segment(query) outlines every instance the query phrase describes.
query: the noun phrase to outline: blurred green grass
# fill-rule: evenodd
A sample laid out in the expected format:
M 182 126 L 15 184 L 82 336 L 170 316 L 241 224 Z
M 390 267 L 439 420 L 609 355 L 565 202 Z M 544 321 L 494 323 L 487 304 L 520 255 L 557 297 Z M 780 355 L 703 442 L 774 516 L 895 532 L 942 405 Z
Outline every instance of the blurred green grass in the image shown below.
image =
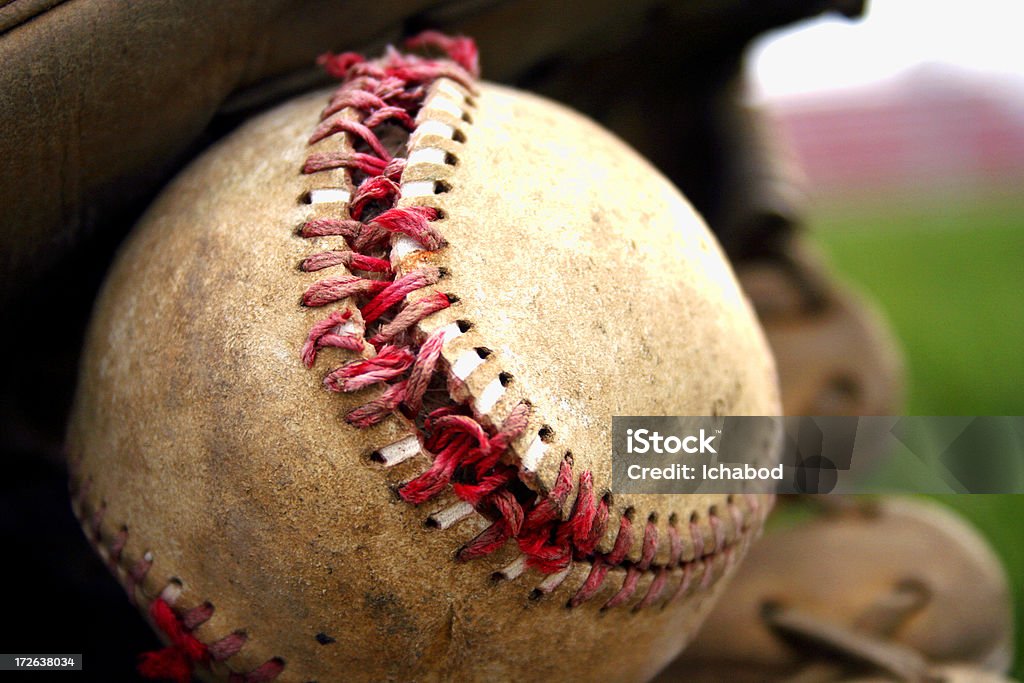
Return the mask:
M 1024 195 L 998 194 L 986 196 L 881 197 L 868 200 L 821 203 L 811 212 L 812 239 L 827 253 L 836 269 L 861 289 L 871 294 L 895 330 L 905 353 L 909 382 L 905 413 L 913 415 L 1024 415 Z M 989 540 L 1003 560 L 1015 592 L 1017 659 L 1014 676 L 1024 678 L 1024 495 L 959 495 L 935 497 L 967 517 Z
M 945 200 L 930 198 L 881 200 L 822 205 L 812 214 L 813 239 L 826 250 L 837 269 L 877 299 L 895 329 L 905 349 L 910 383 L 906 413 L 918 415 L 1024 415 L 1024 226 L 1024 197 L 993 196 Z

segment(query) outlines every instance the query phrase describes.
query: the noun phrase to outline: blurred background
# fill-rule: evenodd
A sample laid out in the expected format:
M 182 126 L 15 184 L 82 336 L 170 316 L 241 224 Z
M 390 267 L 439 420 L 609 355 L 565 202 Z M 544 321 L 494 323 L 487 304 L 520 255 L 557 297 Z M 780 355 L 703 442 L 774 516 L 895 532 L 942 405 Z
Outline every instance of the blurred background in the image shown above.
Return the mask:
M 763 36 L 753 47 L 747 64 L 752 99 L 766 108 L 806 174 L 810 234 L 840 273 L 874 296 L 903 344 L 908 374 L 907 413 L 914 415 L 1024 415 L 1024 176 L 1024 50 L 1020 49 L 1019 30 L 1024 23 L 1024 3 L 987 0 L 970 3 L 938 3 L 921 0 L 872 0 L 864 18 L 854 22 L 826 17 Z M 1018 657 L 1015 676 L 1024 678 L 1024 636 L 1024 496 L 963 495 L 938 497 L 967 516 L 988 536 L 1005 562 L 1017 593 Z
M 837 268 L 877 298 L 904 346 L 909 370 L 908 415 L 1018 415 L 1024 413 L 1024 192 L 1024 55 L 1017 32 L 1024 23 L 1024 3 L 989 0 L 967 4 L 901 0 L 875 0 L 859 22 L 826 17 L 763 37 L 748 58 L 752 97 L 766 107 L 805 171 L 811 208 L 810 223 L 816 241 L 827 250 Z

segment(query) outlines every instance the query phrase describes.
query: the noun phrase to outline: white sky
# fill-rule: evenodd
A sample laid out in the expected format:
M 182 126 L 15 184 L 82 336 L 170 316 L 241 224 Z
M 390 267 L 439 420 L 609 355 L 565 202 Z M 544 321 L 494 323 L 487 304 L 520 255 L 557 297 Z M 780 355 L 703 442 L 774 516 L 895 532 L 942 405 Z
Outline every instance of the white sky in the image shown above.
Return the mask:
M 754 98 L 770 100 L 808 93 L 848 88 L 883 81 L 922 64 L 943 63 L 995 77 L 1006 77 L 1024 85 L 1024 0 L 973 0 L 969 2 L 949 0 L 870 0 L 866 16 L 860 22 L 839 18 L 823 18 L 765 36 L 751 52 L 749 66 Z

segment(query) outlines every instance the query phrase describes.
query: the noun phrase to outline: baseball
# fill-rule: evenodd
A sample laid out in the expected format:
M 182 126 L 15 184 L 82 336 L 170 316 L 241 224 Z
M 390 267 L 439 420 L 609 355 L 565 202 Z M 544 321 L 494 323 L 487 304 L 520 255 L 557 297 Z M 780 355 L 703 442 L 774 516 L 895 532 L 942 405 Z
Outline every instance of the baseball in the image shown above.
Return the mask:
M 87 535 L 168 645 L 140 661 L 147 676 L 247 681 L 434 680 L 647 680 L 686 646 L 762 525 L 771 497 L 750 495 L 624 495 L 610 493 L 612 415 L 780 415 L 774 366 L 760 329 L 714 237 L 682 195 L 644 159 L 595 123 L 551 101 L 478 80 L 473 42 L 427 33 L 373 61 L 348 53 L 323 60 L 341 87 L 292 100 L 243 125 L 186 169 L 153 204 L 122 250 L 93 313 L 69 435 L 73 498 Z

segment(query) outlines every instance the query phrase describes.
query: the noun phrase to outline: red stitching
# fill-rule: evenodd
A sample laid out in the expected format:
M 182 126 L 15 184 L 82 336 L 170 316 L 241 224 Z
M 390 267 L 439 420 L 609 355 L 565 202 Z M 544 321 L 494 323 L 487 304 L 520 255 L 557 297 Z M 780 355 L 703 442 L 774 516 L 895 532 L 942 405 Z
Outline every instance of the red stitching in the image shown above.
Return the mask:
M 468 406 L 447 397 L 449 404 L 423 414 L 423 397 L 435 371 L 443 342 L 442 329 L 420 342 L 407 333 L 421 319 L 452 304 L 451 297 L 436 292 L 410 300 L 407 296 L 439 281 L 443 273 L 434 266 L 420 266 L 399 277 L 383 265 L 390 254 L 390 235 L 399 233 L 417 242 L 424 251 L 436 251 L 446 244 L 435 222 L 442 217 L 434 207 L 396 207 L 401 192 L 400 177 L 406 160 L 391 155 L 375 129 L 387 121 L 411 131 L 431 84 L 441 78 L 450 78 L 473 92 L 472 80 L 478 73 L 477 49 L 471 40 L 428 32 L 407 41 L 406 48 L 443 52 L 444 60 L 388 51 L 384 58 L 372 62 L 352 53 L 324 56 L 320 63 L 343 82 L 322 114 L 310 143 L 345 132 L 359 151 L 311 153 L 303 168 L 304 174 L 345 167 L 359 184 L 348 207 L 351 219 L 315 218 L 299 231 L 303 236 L 344 236 L 350 250 L 322 252 L 303 261 L 302 270 L 311 271 L 339 265 L 369 273 L 368 278 L 342 274 L 310 285 L 303 298 L 305 305 L 318 306 L 352 297 L 360 304 L 359 314 L 334 312 L 313 327 L 302 352 L 303 361 L 310 367 L 319 348 L 336 345 L 353 350 L 377 349 L 374 357 L 351 361 L 327 373 L 324 382 L 331 391 L 350 392 L 375 384 L 386 387 L 376 398 L 350 412 L 345 420 L 361 429 L 378 423 L 397 409 L 418 425 L 418 439 L 434 459 L 427 470 L 397 489 L 400 496 L 412 505 L 426 502 L 448 488 L 492 523 L 456 553 L 460 561 L 486 556 L 513 540 L 526 558 L 526 565 L 549 575 L 566 571 L 574 561 L 591 561 L 590 574 L 569 603 L 574 607 L 596 596 L 612 567 L 625 566 L 627 575 L 620 590 L 603 606 L 609 608 L 628 603 L 637 591 L 640 575 L 653 571 L 656 577 L 636 608 L 651 604 L 662 597 L 670 568 L 685 567 L 677 596 L 688 589 L 693 568 L 700 561 L 705 567 L 701 582 L 710 581 L 710 560 L 727 549 L 726 531 L 713 509 L 708 516 L 713 538 L 709 548 L 695 517 L 688 526 L 695 554 L 693 562 L 682 562 L 682 543 L 673 518 L 667 534 L 671 558 L 667 566 L 652 567 L 660 539 L 653 517 L 644 526 L 640 561 L 626 562 L 633 540 L 631 512 L 622 516 L 611 552 L 596 551 L 609 522 L 609 498 L 596 496 L 590 471 L 579 472 L 577 496 L 567 520 L 561 514 L 574 482 L 571 456 L 565 456 L 551 492 L 539 496 L 520 483 L 519 469 L 500 460 L 512 441 L 526 430 L 530 408 L 526 402 L 516 407 L 499 428 L 487 428 L 474 418 Z M 338 333 L 339 325 L 359 319 L 364 338 Z M 729 502 L 738 538 L 743 515 Z
M 439 218 L 436 208 L 395 208 L 401 188 L 388 172 L 398 167 L 373 129 L 385 121 L 397 121 L 408 128 L 423 102 L 429 85 L 441 77 L 452 77 L 467 87 L 477 71 L 476 48 L 469 39 L 426 33 L 409 41 L 412 48 L 444 50 L 451 63 L 391 52 L 380 62 L 368 62 L 355 55 L 326 56 L 321 62 L 344 81 L 310 140 L 314 142 L 345 131 L 370 152 L 311 155 L 303 168 L 306 173 L 343 166 L 365 174 L 349 205 L 352 222 L 312 221 L 301 230 L 304 235 L 322 235 L 329 231 L 346 237 L 352 252 L 325 252 L 302 262 L 304 271 L 355 263 L 351 253 L 378 259 L 367 250 L 386 248 L 380 232 L 407 235 L 429 251 L 444 247 L 444 239 L 432 222 Z M 462 406 L 445 406 L 426 415 L 422 435 L 425 448 L 435 456 L 430 468 L 398 490 L 403 500 L 415 504 L 427 501 L 448 487 L 492 520 L 492 525 L 458 552 L 463 560 L 491 553 L 510 539 L 515 539 L 531 565 L 548 574 L 564 570 L 575 557 L 590 556 L 603 533 L 607 517 L 607 500 L 595 501 L 590 473 L 581 474 L 581 490 L 568 521 L 561 520 L 561 509 L 572 488 L 571 460 L 565 460 L 551 494 L 529 501 L 512 491 L 519 471 L 499 461 L 511 441 L 526 429 L 529 407 L 524 404 L 515 409 L 500 429 L 488 431 Z M 380 396 L 348 414 L 346 420 L 360 428 L 376 424 L 398 407 L 413 417 L 421 410 L 423 395 L 435 369 L 443 339 L 436 334 L 418 346 L 407 338 L 405 347 L 390 344 L 421 319 L 450 305 L 448 296 L 434 294 L 407 303 L 407 295 L 439 281 L 440 270 L 427 266 L 412 271 L 390 282 L 345 275 L 325 279 L 309 287 L 302 300 L 307 305 L 323 305 L 343 298 L 374 294 L 361 308 L 363 323 L 369 326 L 403 303 L 399 311 L 368 339 L 379 352 L 373 359 L 352 361 L 328 373 L 324 383 L 333 391 L 354 391 L 373 384 L 392 382 Z M 308 366 L 322 346 L 339 344 L 337 313 L 313 327 L 302 353 Z M 360 121 L 334 116 L 346 108 L 358 112 Z M 383 209 L 364 223 L 361 219 L 373 203 Z M 457 469 L 461 478 L 452 481 Z
M 411 272 L 388 284 L 368 303 L 361 310 L 365 323 L 370 323 L 376 320 L 386 313 L 390 308 L 403 301 L 408 294 L 435 283 L 440 279 L 440 273 L 438 269 L 433 267 L 426 267 Z
M 191 635 L 190 629 L 186 628 L 183 623 L 184 619 L 178 616 L 162 598 L 158 597 L 151 603 L 149 612 L 156 626 L 166 635 L 170 642 L 169 646 L 159 651 L 143 653 L 140 657 L 138 668 L 141 675 L 151 678 L 166 678 L 183 683 L 190 681 L 192 671 L 195 665 L 208 663 L 210 655 L 206 645 Z
M 430 207 L 410 207 L 403 209 L 391 209 L 380 214 L 373 221 L 376 225 L 390 232 L 405 234 L 422 244 L 428 250 L 436 250 L 444 246 L 445 242 L 437 229 L 429 222 L 436 220 L 438 216 L 437 209 Z
M 362 351 L 365 345 L 362 334 L 362 323 L 357 324 L 358 333 L 342 333 L 338 331 L 341 326 L 351 321 L 354 326 L 357 322 L 352 320 L 352 311 L 346 310 L 344 311 L 334 311 L 313 326 L 302 349 L 302 355 L 303 363 L 310 368 L 314 365 L 317 353 L 321 348 L 332 347 L 342 348 L 357 352 Z
M 239 653 L 247 641 L 245 632 L 237 631 L 211 643 L 204 643 L 193 635 L 193 631 L 211 618 L 214 612 L 213 604 L 207 602 L 187 611 L 181 612 L 174 609 L 166 592 L 151 602 L 149 612 L 156 627 L 166 635 L 169 645 L 161 650 L 144 653 L 139 657 L 138 672 L 146 678 L 167 679 L 180 683 L 189 683 L 196 667 L 208 667 L 211 662 L 221 662 Z M 246 673 L 230 673 L 229 680 L 241 683 L 262 683 L 275 680 L 286 667 L 283 658 L 275 657 Z
M 452 60 L 469 73 L 475 75 L 479 73 L 478 51 L 474 41 L 470 38 L 462 36 L 450 37 L 436 31 L 425 31 L 407 40 L 405 45 L 408 50 L 423 50 L 438 49 L 444 52 Z
M 190 610 L 180 611 L 174 609 L 172 603 L 178 591 L 166 590 L 152 601 L 149 608 L 149 614 L 157 628 L 166 636 L 169 642 L 168 646 L 160 650 L 144 653 L 139 657 L 138 672 L 146 678 L 173 680 L 177 683 L 189 683 L 196 667 L 209 667 L 211 662 L 221 662 L 239 653 L 247 641 L 247 635 L 242 631 L 236 631 L 214 642 L 204 643 L 193 635 L 193 631 L 211 618 L 214 613 L 213 603 L 206 602 Z M 228 680 L 240 683 L 265 683 L 275 680 L 285 668 L 284 659 L 275 656 L 247 673 L 231 673 Z M 178 587 L 172 581 L 171 587 Z
M 653 563 L 660 541 L 654 516 L 645 523 L 639 562 L 626 561 L 634 542 L 632 509 L 619 517 L 617 533 L 610 553 L 596 551 L 609 523 L 609 495 L 598 497 L 589 470 L 574 476 L 572 457 L 566 453 L 550 493 L 540 496 L 520 483 L 518 468 L 501 461 L 510 444 L 527 429 L 530 405 L 521 402 L 498 428 L 486 427 L 473 417 L 467 405 L 453 402 L 423 414 L 423 400 L 436 370 L 444 340 L 442 328 L 419 342 L 407 333 L 419 320 L 454 303 L 450 296 L 434 292 L 408 301 L 408 295 L 439 281 L 442 271 L 427 265 L 397 278 L 387 258 L 391 234 L 406 235 L 431 252 L 446 245 L 434 222 L 441 218 L 437 209 L 421 207 L 396 208 L 404 159 L 392 157 L 373 129 L 389 121 L 410 130 L 430 85 L 440 78 L 450 79 L 472 91 L 472 81 L 478 72 L 476 47 L 471 40 L 427 32 L 407 42 L 411 48 L 442 51 L 451 62 L 407 55 L 390 49 L 383 59 L 371 63 L 356 54 L 324 55 L 318 62 L 344 82 L 323 113 L 311 143 L 344 131 L 370 151 L 314 153 L 304 162 L 303 174 L 341 168 L 362 179 L 349 205 L 351 219 L 320 217 L 306 222 L 298 233 L 304 237 L 341 236 L 350 249 L 319 252 L 302 261 L 300 269 L 309 273 L 338 266 L 364 273 L 323 278 L 306 289 L 301 303 L 315 308 L 353 297 L 362 303 L 361 311 L 335 310 L 312 326 L 301 352 L 303 364 L 312 367 L 321 348 L 335 347 L 360 352 L 377 351 L 372 357 L 352 361 L 330 371 L 323 380 L 330 391 L 350 392 L 381 383 L 387 388 L 375 399 L 351 411 L 345 419 L 360 429 L 375 424 L 397 410 L 423 423 L 417 435 L 434 458 L 430 468 L 398 489 L 399 495 L 411 505 L 428 501 L 450 485 L 454 493 L 492 523 L 456 553 L 461 561 L 486 556 L 513 540 L 526 558 L 525 564 L 553 577 L 534 593 L 554 591 L 575 561 L 591 562 L 589 575 L 568 603 L 574 608 L 598 595 L 612 567 L 624 567 L 627 574 L 619 591 L 603 605 L 605 609 L 625 604 L 635 596 L 641 574 L 654 572 L 650 587 L 634 610 L 662 601 L 672 569 L 682 568 L 681 581 L 666 601 L 688 593 L 698 564 L 702 569 L 701 586 L 710 585 L 714 558 L 724 555 L 727 567 L 735 560 L 733 549 L 748 526 L 731 498 L 726 502 L 736 533 L 731 544 L 715 509 L 708 511 L 714 546 L 707 548 L 696 517 L 688 522 L 695 558 L 684 562 L 682 541 L 673 516 L 668 523 L 669 562 L 660 566 Z M 181 586 L 174 579 L 149 606 L 150 617 L 170 642 L 166 648 L 140 656 L 139 671 L 147 677 L 187 682 L 195 668 L 231 658 L 243 648 L 248 636 L 240 630 L 209 644 L 199 640 L 193 632 L 212 617 L 215 608 L 209 601 L 185 612 L 172 606 Z M 265 683 L 276 679 L 285 668 L 284 660 L 276 656 L 248 673 L 230 673 L 232 683 Z M 122 572 L 131 600 L 153 565 L 153 556 L 148 552 Z M 122 562 L 129 531 L 123 526 L 108 544 L 109 562 L 115 570 Z M 106 507 L 101 504 L 85 522 L 96 546 L 102 545 L 101 527 Z M 577 495 L 567 520 L 561 514 L 576 479 Z M 334 116 L 344 110 L 361 112 L 361 122 Z M 756 497 L 747 496 L 749 514 L 757 517 L 760 505 Z M 76 497 L 80 508 L 90 482 L 85 482 Z
M 415 357 L 408 349 L 390 346 L 383 346 L 375 357 L 366 360 L 352 361 L 334 370 L 325 377 L 324 384 L 333 391 L 340 392 L 354 391 L 395 378 L 405 373 L 412 364 Z
M 174 603 L 181 591 L 181 583 L 173 578 L 158 596 L 151 601 L 147 611 L 157 629 L 164 634 L 168 642 L 167 647 L 140 655 L 137 667 L 140 674 L 147 678 L 170 680 L 179 683 L 189 683 L 196 667 L 208 667 L 213 662 L 221 662 L 239 653 L 248 639 L 244 631 L 236 631 L 216 641 L 204 643 L 192 633 L 214 615 L 214 605 L 208 601 L 188 610 L 175 609 Z M 83 524 L 91 541 L 96 547 L 105 549 L 111 571 L 119 578 L 133 604 L 153 564 L 153 554 L 147 551 L 137 560 L 129 565 L 123 552 L 129 540 L 129 529 L 123 525 L 114 533 L 104 533 L 103 526 L 107 508 L 102 500 L 89 515 L 85 500 L 91 489 L 91 480 L 85 480 L 76 488 L 72 487 L 73 509 Z M 248 673 L 230 673 L 230 680 L 239 683 L 268 683 L 276 679 L 286 667 L 281 657 L 274 657 Z M 73 482 L 78 477 L 77 468 L 72 457 Z
M 390 274 L 391 268 L 389 261 L 347 251 L 326 251 L 307 258 L 301 263 L 300 267 L 303 271 L 312 272 L 338 265 L 343 265 L 350 269 Z

